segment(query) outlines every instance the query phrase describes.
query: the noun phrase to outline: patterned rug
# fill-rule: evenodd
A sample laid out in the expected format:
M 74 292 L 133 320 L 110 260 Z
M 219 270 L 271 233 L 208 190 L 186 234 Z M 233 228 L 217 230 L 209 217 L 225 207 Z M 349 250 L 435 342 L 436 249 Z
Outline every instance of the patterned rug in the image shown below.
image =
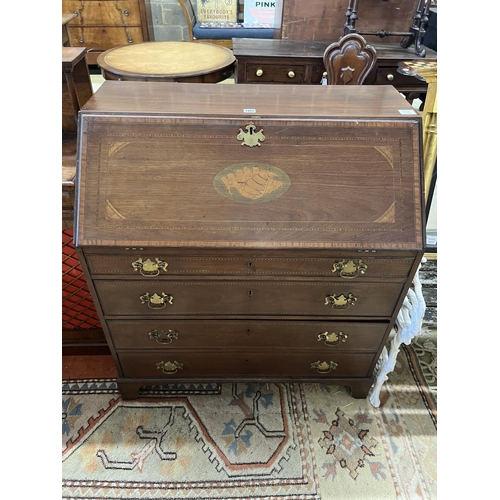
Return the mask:
M 382 391 L 380 408 L 373 408 L 367 400 L 354 400 L 343 387 L 319 384 L 209 384 L 175 385 L 144 388 L 138 401 L 121 401 L 114 379 L 63 380 L 62 457 L 63 499 L 233 499 L 328 500 L 338 498 L 362 500 L 395 499 L 437 499 L 436 449 L 437 407 L 436 337 L 434 332 L 401 349 L 396 367 Z

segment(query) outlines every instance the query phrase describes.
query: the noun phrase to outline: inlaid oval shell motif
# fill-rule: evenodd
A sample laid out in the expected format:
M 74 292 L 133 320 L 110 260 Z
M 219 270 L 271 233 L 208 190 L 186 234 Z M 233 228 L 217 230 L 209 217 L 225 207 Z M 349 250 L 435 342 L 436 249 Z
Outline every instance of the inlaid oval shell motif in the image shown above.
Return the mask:
M 287 191 L 290 186 L 290 179 L 286 173 L 281 169 L 267 164 L 251 163 L 233 165 L 222 170 L 215 177 L 213 183 L 215 188 L 218 193 L 234 201 L 240 202 L 253 203 L 266 202 L 277 198 L 281 196 Z

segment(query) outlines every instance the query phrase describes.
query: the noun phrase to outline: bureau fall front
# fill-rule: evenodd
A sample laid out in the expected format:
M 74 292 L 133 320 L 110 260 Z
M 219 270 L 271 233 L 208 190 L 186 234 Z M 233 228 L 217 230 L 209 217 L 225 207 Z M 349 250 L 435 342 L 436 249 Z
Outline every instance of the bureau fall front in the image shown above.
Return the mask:
M 368 395 L 375 365 L 424 252 L 424 235 L 420 117 L 392 86 L 260 86 L 106 81 L 81 110 L 79 124 L 75 244 L 119 374 L 118 383 L 123 399 L 137 398 L 142 386 L 203 381 L 228 382 L 320 381 L 349 387 L 354 398 Z

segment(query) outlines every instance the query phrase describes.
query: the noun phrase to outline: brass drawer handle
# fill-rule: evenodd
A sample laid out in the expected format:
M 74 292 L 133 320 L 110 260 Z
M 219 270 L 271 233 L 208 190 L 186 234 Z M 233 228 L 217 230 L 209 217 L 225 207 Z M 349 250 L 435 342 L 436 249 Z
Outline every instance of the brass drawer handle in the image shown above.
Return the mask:
M 334 370 L 338 367 L 338 363 L 336 363 L 333 361 L 328 362 L 326 361 L 318 361 L 311 363 L 311 369 L 316 369 L 318 373 L 325 374 L 326 374 Z
M 148 334 L 150 339 L 156 339 L 156 342 L 162 344 L 167 344 L 171 343 L 173 339 L 178 339 L 178 332 L 174 330 L 167 330 L 169 331 L 162 330 L 158 330 L 154 329 L 156 330 L 151 330 Z
M 183 364 L 179 362 L 175 361 L 171 362 L 172 361 L 168 361 L 166 362 L 162 361 L 157 363 L 156 364 L 157 369 L 161 369 L 162 372 L 168 375 L 170 375 L 175 374 L 178 370 L 182 370 L 183 368 Z
M 159 275 L 160 271 L 167 272 L 168 263 L 162 261 L 158 258 L 155 258 L 154 262 L 148 258 L 144 261 L 140 257 L 132 263 L 133 271 L 140 271 L 140 274 L 147 277 L 154 277 Z
M 368 266 L 360 260 L 356 262 L 350 259 L 347 263 L 344 259 L 332 265 L 332 273 L 339 272 L 339 276 L 346 279 L 352 279 L 356 278 L 360 275 L 366 274 Z
M 151 296 L 148 291 L 139 297 L 142 304 L 147 304 L 150 308 L 155 309 L 161 309 L 165 307 L 167 303 L 171 305 L 173 304 L 173 296 L 162 291 L 160 295 L 155 292 Z
M 343 293 L 339 295 L 335 294 L 326 296 L 324 305 L 332 305 L 332 309 L 347 309 L 350 305 L 354 305 L 357 299 L 352 293 L 348 293 L 347 296 Z
M 388 74 L 386 77 L 388 81 L 393 81 L 394 79 L 394 75 L 392 74 Z
M 338 345 L 342 342 L 346 342 L 348 336 L 342 332 L 337 333 L 333 332 L 323 332 L 318 335 L 317 341 L 324 341 L 324 344 L 328 346 L 334 346 Z
M 295 77 L 295 73 L 293 71 L 289 71 L 287 75 L 290 79 L 291 77 L 291 79 Z
M 264 73 L 264 71 L 260 68 L 258 68 L 256 72 L 256 76 L 259 77 L 261 77 Z

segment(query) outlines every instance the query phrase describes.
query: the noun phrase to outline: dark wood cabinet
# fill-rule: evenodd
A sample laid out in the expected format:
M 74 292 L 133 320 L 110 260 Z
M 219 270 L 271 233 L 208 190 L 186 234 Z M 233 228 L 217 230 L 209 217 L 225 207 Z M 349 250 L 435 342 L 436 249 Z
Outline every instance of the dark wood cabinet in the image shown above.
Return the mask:
M 296 40 L 277 40 L 233 39 L 233 52 L 237 60 L 237 70 L 236 79 L 237 83 L 293 84 L 320 84 L 325 70 L 323 63 L 323 54 L 331 42 Z M 399 91 L 407 95 L 413 94 L 414 98 L 427 91 L 427 85 L 424 81 L 398 73 L 398 65 L 400 61 L 412 61 L 420 59 L 413 53 L 412 48 L 405 49 L 396 44 L 382 43 L 370 43 L 377 50 L 377 61 L 374 68 L 365 80 L 365 85 L 392 85 Z M 426 60 L 437 60 L 437 53 L 427 48 Z
M 424 226 L 422 204 L 421 118 L 392 86 L 313 87 L 278 85 L 220 85 L 106 81 L 81 110 L 78 165 L 75 245 L 119 373 L 118 384 L 124 399 L 137 398 L 141 386 L 192 381 L 322 381 L 348 386 L 355 397 L 365 397 L 371 387 L 373 370 L 423 254 Z

